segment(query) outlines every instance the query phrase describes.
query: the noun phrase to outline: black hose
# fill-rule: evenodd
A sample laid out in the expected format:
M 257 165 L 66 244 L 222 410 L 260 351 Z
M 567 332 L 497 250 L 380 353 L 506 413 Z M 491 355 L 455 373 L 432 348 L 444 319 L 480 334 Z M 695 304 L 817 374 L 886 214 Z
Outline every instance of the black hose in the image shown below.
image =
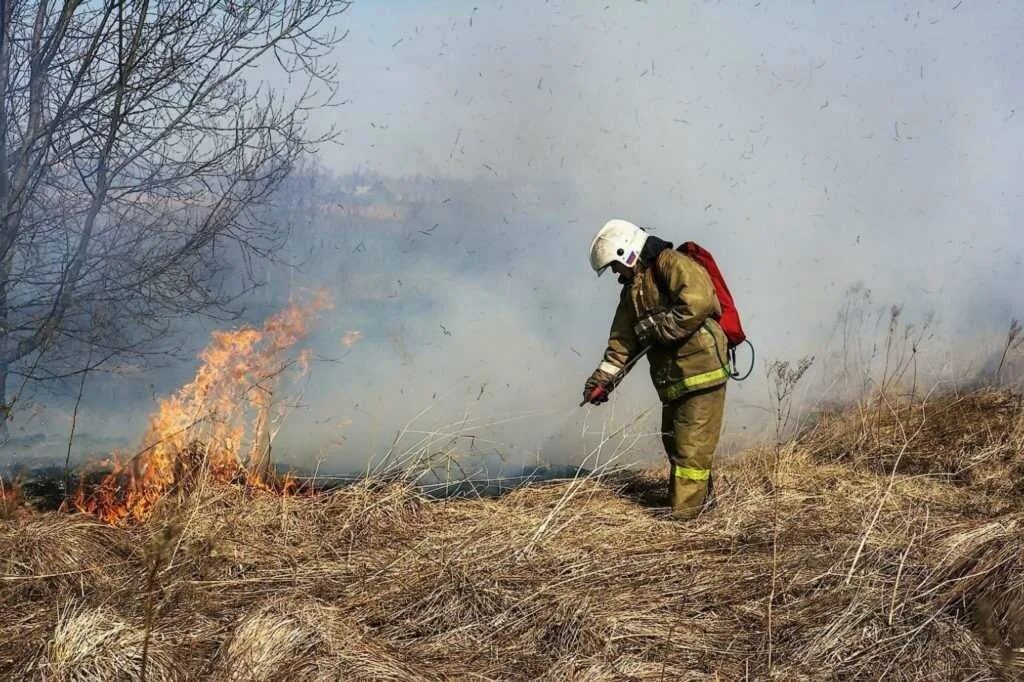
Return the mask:
M 717 345 L 717 340 L 714 341 L 714 346 L 717 358 L 722 368 L 730 378 L 738 382 L 744 381 L 750 377 L 754 369 L 756 353 L 753 345 L 747 338 L 743 342 L 751 348 L 751 361 L 750 366 L 746 373 L 741 376 L 739 372 L 734 370 L 736 363 L 735 347 L 728 348 L 727 355 L 729 356 L 731 363 L 726 362 L 722 358 Z
M 733 372 L 729 372 L 731 378 L 738 382 L 744 381 L 750 377 L 754 369 L 755 365 L 756 352 L 753 344 L 746 338 L 743 343 L 749 346 L 751 354 L 750 366 L 746 373 L 741 376 L 738 371 Z M 736 366 L 736 347 L 732 347 L 729 351 L 731 363 L 734 370 Z

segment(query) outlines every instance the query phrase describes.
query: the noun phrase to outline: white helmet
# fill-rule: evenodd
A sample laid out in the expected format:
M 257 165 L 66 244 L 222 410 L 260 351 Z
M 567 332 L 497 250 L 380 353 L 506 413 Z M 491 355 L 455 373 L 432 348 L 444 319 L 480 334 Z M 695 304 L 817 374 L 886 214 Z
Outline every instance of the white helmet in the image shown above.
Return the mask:
M 599 276 L 615 261 L 631 267 L 635 264 L 647 239 L 648 235 L 643 229 L 628 221 L 619 219 L 614 219 L 609 221 L 599 230 L 590 247 L 590 264 Z

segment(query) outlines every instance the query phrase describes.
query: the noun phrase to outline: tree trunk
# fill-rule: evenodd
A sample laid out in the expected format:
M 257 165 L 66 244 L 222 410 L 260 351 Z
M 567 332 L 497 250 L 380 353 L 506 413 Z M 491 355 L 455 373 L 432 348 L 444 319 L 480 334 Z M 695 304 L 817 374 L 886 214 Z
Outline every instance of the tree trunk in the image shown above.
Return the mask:
M 9 413 L 10 407 L 7 402 L 7 395 L 6 386 L 8 371 L 8 367 L 7 363 L 0 361 L 0 448 L 6 443 L 9 437 L 8 426 Z M 6 334 L 0 331 L 0 348 L 6 344 Z

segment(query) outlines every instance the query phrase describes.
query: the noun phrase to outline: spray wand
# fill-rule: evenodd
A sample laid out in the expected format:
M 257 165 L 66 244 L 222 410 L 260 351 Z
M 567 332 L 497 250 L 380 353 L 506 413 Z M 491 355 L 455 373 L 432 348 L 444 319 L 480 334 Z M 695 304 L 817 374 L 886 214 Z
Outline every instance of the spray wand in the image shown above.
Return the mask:
M 623 367 L 610 381 L 605 384 L 596 386 L 584 400 L 580 403 L 580 407 L 599 399 L 607 394 L 618 383 L 639 360 L 647 354 L 649 347 L 645 347 L 640 351 L 628 362 Z

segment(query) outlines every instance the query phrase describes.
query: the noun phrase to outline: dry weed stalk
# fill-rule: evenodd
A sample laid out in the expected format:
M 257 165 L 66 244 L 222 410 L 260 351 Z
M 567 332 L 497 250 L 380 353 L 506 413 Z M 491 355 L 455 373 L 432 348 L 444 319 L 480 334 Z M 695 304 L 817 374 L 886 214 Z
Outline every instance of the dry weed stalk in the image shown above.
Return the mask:
M 779 508 L 778 502 L 779 466 L 781 458 L 783 434 L 789 424 L 792 413 L 793 395 L 799 383 L 813 364 L 813 355 L 802 358 L 794 367 L 787 361 L 771 361 L 767 366 L 770 393 L 775 407 L 775 439 L 770 474 L 771 503 L 773 520 L 772 525 L 771 578 L 766 613 L 767 647 L 767 670 L 770 675 L 773 669 L 773 646 L 774 642 L 773 615 L 776 592 L 778 548 Z
M 1008 355 L 1011 351 L 1020 348 L 1024 343 L 1024 336 L 1021 336 L 1022 326 L 1020 321 L 1016 319 L 1012 319 L 1008 330 L 1007 337 L 995 374 L 995 382 L 998 386 L 1001 382 L 1001 376 L 1004 365 Z
M 0 477 L 0 519 L 6 519 L 13 518 L 23 504 L 23 496 L 21 486 L 16 480 L 7 481 L 2 477 Z

